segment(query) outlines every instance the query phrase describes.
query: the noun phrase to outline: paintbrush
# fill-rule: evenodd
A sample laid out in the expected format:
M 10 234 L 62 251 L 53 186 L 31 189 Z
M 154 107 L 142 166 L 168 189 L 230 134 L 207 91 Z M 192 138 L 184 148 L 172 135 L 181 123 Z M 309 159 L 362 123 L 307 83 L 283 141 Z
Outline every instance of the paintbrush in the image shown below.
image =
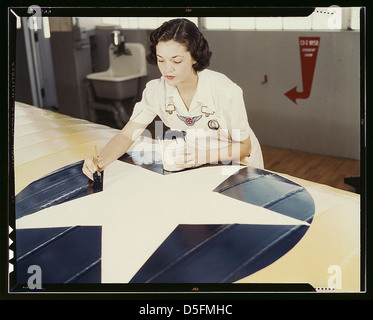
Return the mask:
M 97 171 L 94 172 L 93 177 L 93 186 L 94 190 L 102 190 L 102 176 L 100 172 L 98 170 L 98 157 L 97 148 L 95 144 L 95 149 L 94 156 L 93 160 L 94 162 L 97 167 Z

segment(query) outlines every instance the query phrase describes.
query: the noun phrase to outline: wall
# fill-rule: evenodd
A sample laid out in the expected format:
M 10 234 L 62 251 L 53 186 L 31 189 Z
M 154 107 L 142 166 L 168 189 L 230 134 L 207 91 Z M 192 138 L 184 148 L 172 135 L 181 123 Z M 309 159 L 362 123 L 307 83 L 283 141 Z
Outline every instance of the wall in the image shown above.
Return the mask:
M 359 159 L 360 153 L 360 56 L 359 33 L 350 31 L 328 32 L 256 31 L 252 32 L 242 31 L 204 31 L 213 52 L 210 68 L 225 73 L 242 88 L 250 123 L 262 145 L 266 145 L 346 158 Z M 296 105 L 283 94 L 297 85 L 298 90 L 302 90 L 302 84 L 299 47 L 298 40 L 299 36 L 320 36 L 320 43 L 310 98 L 304 100 L 298 99 Z M 262 84 L 265 74 L 269 80 L 266 84 Z

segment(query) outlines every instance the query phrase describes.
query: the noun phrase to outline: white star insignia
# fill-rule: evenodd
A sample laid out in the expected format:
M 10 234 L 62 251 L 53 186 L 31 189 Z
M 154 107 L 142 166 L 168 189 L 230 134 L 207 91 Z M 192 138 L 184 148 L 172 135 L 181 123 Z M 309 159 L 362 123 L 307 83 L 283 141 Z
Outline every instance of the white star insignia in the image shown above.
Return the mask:
M 116 161 L 109 166 L 105 171 L 103 191 L 81 198 L 50 207 L 16 220 L 17 229 L 34 228 L 64 227 L 78 225 L 85 226 L 102 225 L 102 283 L 128 283 L 148 259 L 179 224 L 253 224 L 274 225 L 278 224 L 287 225 L 309 225 L 308 223 L 275 212 L 270 210 L 228 197 L 212 190 L 229 177 L 223 171 L 233 174 L 239 170 L 241 166 L 205 167 L 169 175 L 161 175 L 134 165 Z

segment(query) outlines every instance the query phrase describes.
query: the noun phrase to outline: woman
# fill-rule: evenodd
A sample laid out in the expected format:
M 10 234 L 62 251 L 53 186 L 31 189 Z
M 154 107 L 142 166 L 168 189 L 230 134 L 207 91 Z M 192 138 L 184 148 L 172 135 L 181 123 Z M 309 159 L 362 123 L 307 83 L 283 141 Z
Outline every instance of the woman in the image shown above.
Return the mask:
M 248 165 L 263 168 L 263 159 L 259 143 L 254 133 L 249 126 L 241 89 L 224 75 L 207 69 L 211 56 L 207 42 L 194 23 L 186 19 L 174 19 L 164 23 L 150 34 L 150 52 L 147 57 L 148 63 L 157 64 L 163 77 L 148 82 L 142 96 L 142 100 L 136 104 L 129 122 L 124 127 L 105 147 L 98 158 L 98 165 L 93 160 L 93 156 L 85 160 L 83 167 L 83 171 L 91 180 L 94 172 L 103 170 L 111 163 L 123 155 L 151 122 L 158 115 L 167 127 L 183 131 L 185 135 L 186 147 L 176 149 L 172 154 L 176 170 L 198 166 L 208 163 L 227 162 L 244 160 Z

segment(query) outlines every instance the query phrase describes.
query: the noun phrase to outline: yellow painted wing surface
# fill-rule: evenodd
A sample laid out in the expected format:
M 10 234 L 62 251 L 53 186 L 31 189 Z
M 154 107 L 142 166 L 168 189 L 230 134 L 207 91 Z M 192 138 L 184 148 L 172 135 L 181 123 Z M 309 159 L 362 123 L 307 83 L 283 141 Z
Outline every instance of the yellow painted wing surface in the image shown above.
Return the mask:
M 143 219 L 140 215 L 129 216 L 123 215 L 120 207 L 113 208 L 112 217 L 100 217 L 100 200 L 116 202 L 124 194 L 130 195 L 132 202 L 128 202 L 129 209 L 136 210 L 139 204 L 149 209 L 143 211 L 148 213 L 154 203 L 179 209 L 162 212 L 162 219 L 170 222 L 170 226 L 162 222 L 165 234 L 169 234 L 179 223 L 206 223 L 212 219 L 216 219 L 213 223 L 219 223 L 224 214 L 232 217 L 226 223 L 232 223 L 252 221 L 258 224 L 271 224 L 274 218 L 279 223 L 288 224 L 296 223 L 251 205 L 252 214 L 251 218 L 241 218 L 240 211 L 245 212 L 246 203 L 234 202 L 237 213 L 228 211 L 234 201 L 211 191 L 229 176 L 218 174 L 218 168 L 205 168 L 203 179 L 197 169 L 180 173 L 190 191 L 199 191 L 198 196 L 180 211 L 180 204 L 185 200 L 177 191 L 179 180 L 177 175 L 167 177 L 167 183 L 176 187 L 169 188 L 169 195 L 162 194 L 160 187 L 163 177 L 134 166 L 116 162 L 106 170 L 104 182 L 104 193 L 90 196 L 91 200 L 78 200 L 63 207 L 71 210 L 71 223 L 84 224 L 85 215 L 77 216 L 73 208 L 78 203 L 87 206 L 95 204 L 87 218 L 105 227 L 103 232 L 102 271 L 103 282 L 128 282 L 137 270 L 164 240 L 163 234 L 136 250 L 128 273 L 117 276 L 119 271 L 124 269 L 121 265 L 112 263 L 114 257 L 124 261 L 128 260 L 124 253 L 118 258 L 117 252 L 113 251 L 113 242 L 124 248 L 133 249 L 118 228 L 125 227 L 134 230 Z M 315 214 L 308 230 L 300 241 L 289 251 L 270 265 L 236 282 L 238 283 L 308 283 L 321 292 L 359 292 L 361 288 L 361 274 L 360 195 L 282 174 L 276 173 L 302 186 L 309 192 L 315 202 Z M 95 152 L 95 145 L 99 152 L 118 130 L 84 120 L 74 118 L 20 103 L 15 104 L 14 150 L 15 192 L 16 195 L 31 183 L 57 169 L 84 159 Z M 53 219 L 46 220 L 47 216 L 35 214 L 21 219 L 16 224 L 22 228 L 51 227 L 61 216 L 61 224 L 68 224 L 69 214 L 59 212 L 60 206 L 47 209 Z M 191 214 L 189 208 L 194 208 L 206 213 L 205 217 Z M 149 201 L 143 201 L 144 193 L 139 194 L 148 186 L 153 189 L 146 192 Z M 148 215 L 148 221 L 156 223 L 160 220 L 153 215 Z M 152 229 L 154 224 L 149 224 L 149 233 Z M 196 179 L 200 179 L 199 185 L 195 185 Z M 177 221 L 175 214 L 176 210 L 179 215 Z

